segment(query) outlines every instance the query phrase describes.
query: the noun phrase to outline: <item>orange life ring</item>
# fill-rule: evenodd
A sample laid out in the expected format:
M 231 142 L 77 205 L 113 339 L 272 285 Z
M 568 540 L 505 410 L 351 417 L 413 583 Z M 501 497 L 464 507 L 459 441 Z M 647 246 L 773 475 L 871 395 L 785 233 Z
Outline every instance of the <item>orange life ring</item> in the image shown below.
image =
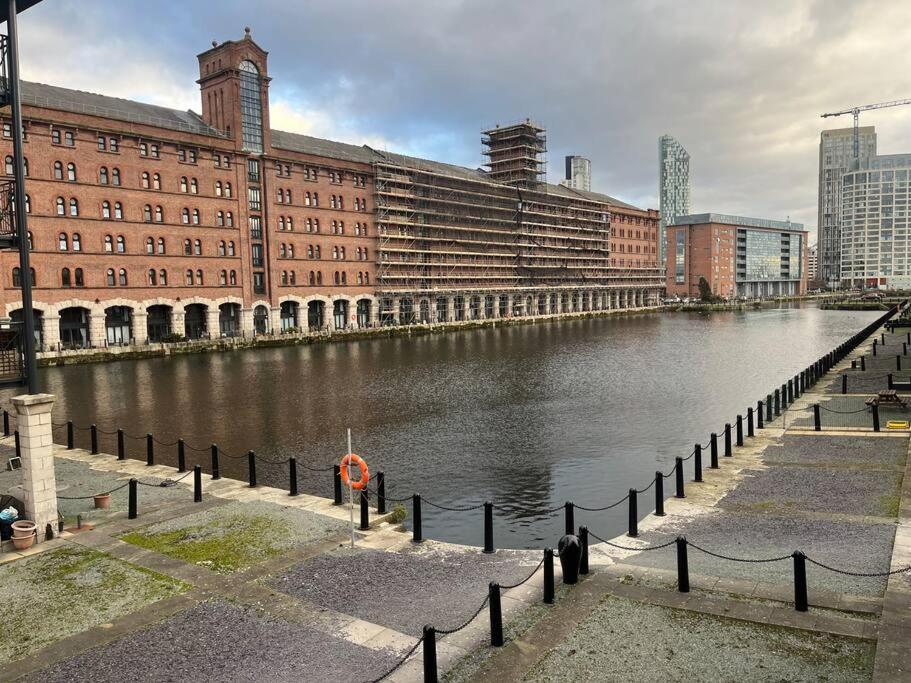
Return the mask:
M 353 453 L 344 456 L 341 462 L 340 469 L 342 484 L 347 487 L 349 483 L 348 466 L 350 462 L 359 467 L 361 476 L 358 481 L 351 481 L 350 486 L 355 490 L 361 490 L 365 488 L 369 479 L 369 470 L 365 461 L 359 456 Z

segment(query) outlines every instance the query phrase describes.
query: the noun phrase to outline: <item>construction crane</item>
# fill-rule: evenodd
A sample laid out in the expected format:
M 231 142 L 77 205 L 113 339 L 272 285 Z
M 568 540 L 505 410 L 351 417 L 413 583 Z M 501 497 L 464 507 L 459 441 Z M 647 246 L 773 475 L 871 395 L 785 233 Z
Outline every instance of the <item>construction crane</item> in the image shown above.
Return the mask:
M 874 104 L 869 104 L 831 113 L 825 113 L 821 115 L 822 118 L 835 117 L 847 114 L 853 114 L 853 156 L 856 165 L 859 159 L 859 113 L 863 111 L 908 105 L 911 104 L 911 99 L 904 99 Z

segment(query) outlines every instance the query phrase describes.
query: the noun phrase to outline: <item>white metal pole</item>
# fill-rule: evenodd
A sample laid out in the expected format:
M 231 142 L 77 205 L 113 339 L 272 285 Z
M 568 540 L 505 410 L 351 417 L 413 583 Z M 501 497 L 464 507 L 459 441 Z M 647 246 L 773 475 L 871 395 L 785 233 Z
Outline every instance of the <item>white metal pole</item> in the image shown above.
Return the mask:
M 354 514 L 353 516 L 353 486 L 351 464 L 351 457 L 352 452 L 351 439 L 351 431 L 349 427 L 347 430 L 347 447 L 348 461 L 347 466 L 349 497 L 349 510 L 351 537 L 351 548 L 355 548 Z

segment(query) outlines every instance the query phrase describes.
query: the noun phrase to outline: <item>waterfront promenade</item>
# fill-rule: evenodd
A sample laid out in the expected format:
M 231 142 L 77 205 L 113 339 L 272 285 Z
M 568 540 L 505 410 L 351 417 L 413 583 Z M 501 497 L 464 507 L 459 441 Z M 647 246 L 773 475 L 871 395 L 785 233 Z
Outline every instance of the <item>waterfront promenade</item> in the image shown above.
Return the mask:
M 812 404 L 841 398 L 827 393 L 839 375 L 830 373 L 712 470 L 706 453 L 702 483 L 694 483 L 687 468 L 685 499 L 667 498 L 664 517 L 649 515 L 638 524 L 638 538 L 591 539 L 591 574 L 575 587 L 560 586 L 558 562 L 555 606 L 542 604 L 541 551 L 498 551 L 493 554 L 431 540 L 417 546 L 390 516 L 374 517 L 353 551 L 346 547 L 348 510 L 328 500 L 204 475 L 202 502 L 192 502 L 192 474 L 178 482 L 174 469 L 61 446 L 56 450 L 60 505 L 71 531 L 24 554 L 0 553 L 0 593 L 16 631 L 29 637 L 7 641 L 0 655 L 5 678 L 49 681 L 78 679 L 119 680 L 130 674 L 143 680 L 269 678 L 275 680 L 373 680 L 398 664 L 409 650 L 415 653 L 387 680 L 420 680 L 424 661 L 419 639 L 425 622 L 438 627 L 438 665 L 453 680 L 534 680 L 598 678 L 608 672 L 639 679 L 710 677 L 869 679 L 891 680 L 906 670 L 903 614 L 909 587 L 907 576 L 863 578 L 808 568 L 810 611 L 794 612 L 790 553 L 797 548 L 824 564 L 871 573 L 909 565 L 911 542 L 906 526 L 911 496 L 903 496 L 909 432 L 871 432 L 856 428 L 812 430 Z M 689 549 L 691 592 L 677 593 L 674 548 L 639 551 L 671 541 L 680 533 L 702 548 L 741 559 L 786 558 L 778 562 L 733 562 Z M 509 585 L 523 583 L 502 593 L 506 646 L 499 651 L 488 647 L 488 611 L 483 602 L 489 580 Z M 110 512 L 95 512 L 84 494 L 114 489 Z M 128 478 L 140 479 L 137 519 L 126 519 Z M 71 529 L 76 514 L 96 525 L 92 531 Z M 0 473 L 0 488 L 7 491 L 17 473 Z M 452 635 L 443 635 L 476 613 L 478 617 Z M 898 335 L 890 335 L 885 348 L 900 347 Z M 575 522 L 586 524 L 585 511 L 579 509 Z

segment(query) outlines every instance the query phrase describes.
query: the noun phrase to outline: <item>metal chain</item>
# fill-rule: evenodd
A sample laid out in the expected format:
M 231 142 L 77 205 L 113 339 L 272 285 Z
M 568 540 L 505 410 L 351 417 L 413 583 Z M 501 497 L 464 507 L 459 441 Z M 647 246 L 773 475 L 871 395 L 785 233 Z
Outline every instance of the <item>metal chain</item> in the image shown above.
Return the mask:
M 633 547 L 617 544 L 602 538 L 590 530 L 589 529 L 588 534 L 595 539 L 608 545 L 620 549 L 630 551 L 642 551 L 657 550 L 665 548 L 675 543 L 676 543 L 676 538 L 666 543 L 658 545 L 639 547 Z
M 827 412 L 837 414 L 854 414 L 862 412 L 867 412 L 869 409 L 866 407 L 861 408 L 856 410 L 842 411 L 830 409 L 819 403 L 821 409 Z
M 687 544 L 697 550 L 704 553 L 717 558 L 738 562 L 753 563 L 769 563 L 781 561 L 792 558 L 791 554 L 778 557 L 768 558 L 761 558 L 757 559 L 751 558 L 739 558 L 716 553 L 705 549 L 687 540 Z
M 544 562 L 544 558 L 542 558 L 534 569 L 526 578 L 522 580 L 517 583 L 508 585 L 500 585 L 500 588 L 504 590 L 508 590 L 519 587 L 529 581 L 542 567 Z
M 644 493 L 646 492 L 654 486 L 657 479 L 657 477 L 651 481 L 649 485 L 642 489 L 635 489 L 638 494 Z
M 137 480 L 137 483 L 140 485 L 152 487 L 160 487 L 165 488 L 174 486 L 177 483 L 181 481 L 191 474 L 193 474 L 193 470 L 189 470 L 182 476 L 176 479 L 165 479 L 157 484 L 149 483 Z
M 422 498 L 422 501 L 433 507 L 447 511 L 454 512 L 461 512 L 477 510 L 484 507 L 484 502 L 473 506 L 451 507 L 443 506 Z
M 905 573 L 911 571 L 911 565 L 896 570 L 883 572 L 855 572 L 837 569 L 805 556 L 806 560 L 811 563 L 822 568 L 839 574 L 857 577 L 877 577 L 890 576 Z
M 488 592 L 488 594 L 484 599 L 479 607 L 469 619 L 456 628 L 450 629 L 437 629 L 436 632 L 441 635 L 449 635 L 460 631 L 467 627 L 484 609 L 486 607 L 490 597 Z
M 63 500 L 77 500 L 93 498 L 97 495 L 104 495 L 112 493 L 120 490 L 124 488 L 129 485 L 129 480 L 127 482 L 118 487 L 105 492 L 98 493 L 85 496 L 64 496 L 58 495 L 57 498 Z
M 396 671 L 409 659 L 423 642 L 424 636 L 422 636 L 415 644 L 394 666 L 379 677 L 373 680 L 372 683 L 379 683 Z
M 623 503 L 629 498 L 628 492 L 627 495 L 622 498 L 614 503 L 604 507 L 596 508 L 592 508 L 579 505 L 575 505 L 576 508 L 586 511 L 593 512 L 597 512 L 609 510 Z

